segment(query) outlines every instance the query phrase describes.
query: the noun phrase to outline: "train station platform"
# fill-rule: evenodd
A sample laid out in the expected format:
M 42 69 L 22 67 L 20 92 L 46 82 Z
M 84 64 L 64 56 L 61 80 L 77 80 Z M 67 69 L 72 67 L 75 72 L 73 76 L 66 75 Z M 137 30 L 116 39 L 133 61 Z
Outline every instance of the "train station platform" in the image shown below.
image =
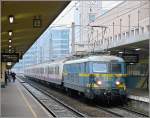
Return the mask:
M 149 103 L 150 102 L 149 97 L 149 91 L 146 89 L 127 89 L 128 97 L 130 99 L 143 102 Z
M 1 88 L 1 117 L 13 117 L 24 118 L 22 117 L 29 118 L 49 118 L 50 116 L 50 115 L 40 103 L 24 88 L 18 80 L 15 81 L 17 82 L 8 82 L 7 86 L 5 88 Z
M 146 89 L 139 89 L 135 88 L 137 89 L 127 89 L 128 97 L 129 100 L 127 105 L 131 108 L 132 108 L 132 110 L 138 111 L 148 115 L 149 113 L 149 105 L 150 101 L 149 96 L 149 91 Z

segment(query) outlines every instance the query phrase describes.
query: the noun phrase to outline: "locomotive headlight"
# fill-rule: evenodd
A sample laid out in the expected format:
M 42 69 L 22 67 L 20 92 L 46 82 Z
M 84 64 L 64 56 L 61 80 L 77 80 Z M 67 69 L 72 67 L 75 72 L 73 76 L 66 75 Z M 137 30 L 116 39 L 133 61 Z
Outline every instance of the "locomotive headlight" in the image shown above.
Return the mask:
M 98 85 L 101 85 L 102 83 L 99 79 L 97 82 Z
M 121 83 L 118 81 L 116 81 L 116 85 L 119 85 Z

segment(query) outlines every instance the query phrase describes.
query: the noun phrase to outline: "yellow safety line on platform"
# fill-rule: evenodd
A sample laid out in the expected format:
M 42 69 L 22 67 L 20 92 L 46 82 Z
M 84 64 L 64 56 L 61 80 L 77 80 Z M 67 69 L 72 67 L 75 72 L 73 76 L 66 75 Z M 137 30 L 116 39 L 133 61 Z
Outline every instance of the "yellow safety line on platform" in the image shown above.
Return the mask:
M 33 114 L 34 118 L 37 118 L 37 116 L 35 112 L 32 108 L 28 101 L 20 89 L 18 89 L 18 86 L 17 88 L 19 91 L 22 97 L 26 103 L 28 107 L 32 114 Z

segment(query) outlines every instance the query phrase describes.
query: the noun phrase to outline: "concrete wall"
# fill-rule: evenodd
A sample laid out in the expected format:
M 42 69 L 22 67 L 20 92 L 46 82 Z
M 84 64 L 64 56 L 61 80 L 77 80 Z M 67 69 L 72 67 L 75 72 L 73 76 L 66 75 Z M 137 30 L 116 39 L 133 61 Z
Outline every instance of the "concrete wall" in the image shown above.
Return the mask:
M 107 48 L 116 47 L 120 45 L 128 44 L 139 41 L 149 39 L 150 25 L 150 14 L 149 1 L 126 1 L 128 2 L 123 2 L 123 3 L 110 10 L 104 14 L 98 17 L 97 18 L 94 23 L 89 24 L 91 25 L 102 26 L 108 27 L 105 30 L 104 28 L 102 33 L 102 27 L 94 28 L 94 32 L 92 37 L 90 40 L 90 48 L 91 50 L 93 45 L 95 50 L 102 50 Z M 88 42 L 88 40 L 85 41 Z

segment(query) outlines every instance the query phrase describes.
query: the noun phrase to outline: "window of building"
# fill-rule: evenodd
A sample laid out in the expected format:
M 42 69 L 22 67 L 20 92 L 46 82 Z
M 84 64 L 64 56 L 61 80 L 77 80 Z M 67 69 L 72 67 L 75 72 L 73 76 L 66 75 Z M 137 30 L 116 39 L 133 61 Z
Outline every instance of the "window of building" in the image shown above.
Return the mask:
M 110 38 L 108 36 L 107 40 L 107 44 L 109 44 L 109 40 Z
M 126 38 L 130 37 L 129 36 L 129 32 L 126 32 Z
M 63 39 L 67 39 L 69 36 L 67 31 L 62 31 L 61 34 L 61 38 Z
M 60 43 L 60 40 L 53 40 L 53 42 L 54 44 L 59 43 Z
M 103 40 L 101 38 L 101 44 L 103 44 Z
M 89 22 L 94 22 L 95 20 L 95 14 L 91 14 L 90 12 L 89 17 Z
M 110 42 L 114 41 L 113 40 L 112 35 L 110 38 Z
M 115 40 L 117 40 L 117 35 L 115 35 Z
M 104 41 L 105 45 L 107 42 L 107 38 L 105 38 Z
M 100 46 L 101 42 L 101 41 L 99 40 L 98 42 Z
M 67 50 L 61 50 L 61 54 L 68 54 L 70 52 Z
M 53 31 L 52 34 L 52 39 L 60 39 L 61 37 L 61 32 L 56 30 L 57 31 Z
M 147 31 L 150 32 L 150 25 L 147 25 Z
M 122 33 L 122 38 L 125 39 L 125 33 Z
M 65 49 L 63 48 L 68 49 L 69 47 L 69 45 L 61 45 L 61 48 Z
M 134 30 L 131 30 L 131 36 L 134 36 Z
M 141 27 L 141 32 L 143 35 L 144 31 L 144 27 Z
M 55 53 L 53 54 L 60 54 L 61 52 L 61 50 L 54 50 Z
M 121 38 L 121 34 L 119 32 L 118 37 L 119 41 Z
M 139 28 L 135 29 L 135 36 L 139 34 L 139 29 L 137 29 Z
M 65 43 L 63 44 L 68 43 L 70 42 L 67 40 L 63 40 L 65 39 L 61 40 L 60 39 L 58 40 L 53 40 L 53 43 L 56 44 L 57 43 L 58 45 L 58 43 L 60 44 Z

